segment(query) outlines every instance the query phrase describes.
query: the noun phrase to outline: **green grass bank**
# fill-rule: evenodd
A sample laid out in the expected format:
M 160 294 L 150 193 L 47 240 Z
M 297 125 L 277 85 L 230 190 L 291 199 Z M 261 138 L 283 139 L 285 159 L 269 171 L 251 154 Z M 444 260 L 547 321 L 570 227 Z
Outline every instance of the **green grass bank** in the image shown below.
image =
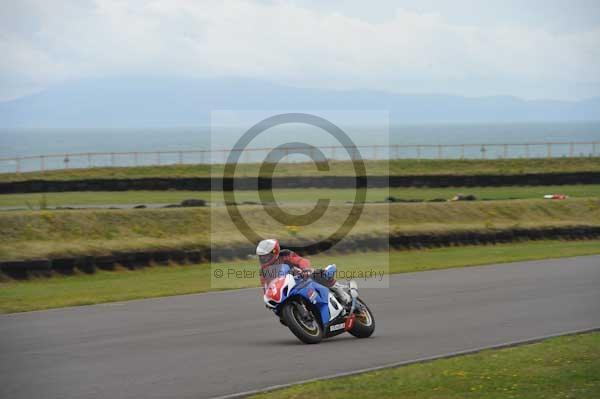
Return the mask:
M 487 350 L 479 353 L 439 360 L 330 380 L 309 383 L 251 397 L 257 399 L 289 399 L 315 397 L 332 399 L 354 397 L 360 391 L 360 397 L 376 398 L 439 399 L 452 399 L 475 398 L 498 399 L 518 398 L 523 399 L 556 398 L 591 399 L 600 397 L 600 332 L 553 338 L 537 343 L 496 350 Z
M 600 171 L 600 158 L 558 158 L 471 160 L 451 160 L 409 159 L 386 161 L 365 161 L 368 175 L 433 175 L 444 174 L 448 175 L 515 174 L 536 173 Z M 0 174 L 0 182 L 35 180 L 73 180 L 88 179 L 165 177 L 172 178 L 218 176 L 223 176 L 223 165 L 214 165 L 200 164 L 198 165 L 172 165 L 150 166 L 56 170 L 43 172 L 5 173 Z M 349 161 L 331 161 L 329 172 L 318 172 L 314 164 L 310 162 L 289 164 L 283 163 L 278 164 L 275 170 L 275 176 L 354 175 L 353 163 Z M 245 164 L 237 171 L 236 176 L 255 176 L 259 174 L 260 164 Z
M 233 245 L 247 242 L 227 214 L 227 209 L 222 208 L 194 208 L 114 210 L 28 211 L 0 212 L 0 260 L 11 260 L 78 255 L 94 255 L 109 254 L 114 251 L 157 249 L 191 249 L 203 246 Z M 386 236 L 391 233 L 422 233 L 435 234 L 453 231 L 476 231 L 513 228 L 527 228 L 577 226 L 600 226 L 600 202 L 596 199 L 571 199 L 566 201 L 529 200 L 392 204 L 368 204 L 349 236 Z M 273 220 L 262 206 L 249 205 L 240 207 L 242 216 L 260 234 L 280 237 L 284 241 L 320 238 L 334 232 L 351 211 L 350 204 L 332 205 L 322 218 L 310 225 L 293 231 Z M 306 213 L 312 208 L 312 204 L 285 207 L 288 212 L 298 214 Z
M 175 204 L 190 198 L 219 203 L 223 201 L 223 194 L 219 192 L 169 190 L 165 191 L 77 192 L 66 192 L 26 194 L 0 194 L 0 207 L 20 207 L 24 209 L 39 209 L 43 207 L 63 207 L 71 205 L 97 206 L 102 205 Z M 600 185 L 564 185 L 560 186 L 529 186 L 495 187 L 445 188 L 373 188 L 367 190 L 367 202 L 383 201 L 390 196 L 405 200 L 418 200 L 449 199 L 458 194 L 472 194 L 481 200 L 541 199 L 545 194 L 561 193 L 573 198 L 600 198 Z M 319 197 L 342 202 L 354 200 L 355 189 L 325 189 L 308 188 L 304 189 L 274 189 L 275 200 L 281 203 L 315 202 Z M 235 196 L 237 202 L 249 201 L 254 202 L 260 201 L 259 191 L 236 191 Z

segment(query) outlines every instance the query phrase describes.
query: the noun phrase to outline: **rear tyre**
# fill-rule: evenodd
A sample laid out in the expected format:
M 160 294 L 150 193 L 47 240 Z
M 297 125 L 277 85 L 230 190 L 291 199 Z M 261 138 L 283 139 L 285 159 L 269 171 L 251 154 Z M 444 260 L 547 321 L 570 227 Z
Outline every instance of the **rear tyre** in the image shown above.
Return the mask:
M 375 329 L 375 321 L 372 313 L 364 301 L 359 298 L 358 297 L 357 301 L 360 305 L 360 310 L 355 311 L 355 319 L 353 327 L 348 332 L 354 336 L 358 338 L 366 338 L 370 337 L 373 333 Z
M 323 331 L 316 315 L 312 312 L 310 308 L 302 308 L 306 305 L 298 300 L 293 300 L 285 304 L 282 310 L 282 319 L 294 335 L 303 342 L 309 344 L 315 344 L 321 341 L 323 337 Z M 303 309 L 306 309 L 306 315 L 303 316 Z

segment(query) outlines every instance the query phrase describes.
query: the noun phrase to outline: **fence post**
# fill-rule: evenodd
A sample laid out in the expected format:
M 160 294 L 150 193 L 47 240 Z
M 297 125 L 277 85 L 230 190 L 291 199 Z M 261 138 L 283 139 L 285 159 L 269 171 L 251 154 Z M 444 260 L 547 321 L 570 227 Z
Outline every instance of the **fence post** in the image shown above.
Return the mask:
M 552 156 L 552 145 L 551 143 L 547 143 L 547 158 L 551 158 Z
M 569 144 L 569 156 L 572 157 L 574 156 L 574 144 L 575 143 L 571 142 Z
M 70 158 L 69 160 L 69 154 L 65 154 L 65 158 L 63 160 L 65 167 L 65 169 L 68 169 L 69 167 Z
M 487 152 L 485 145 L 482 145 L 480 151 L 482 155 L 482 159 L 486 159 L 486 150 Z
M 43 156 L 40 156 L 40 168 L 43 173 L 45 170 L 45 156 L 41 155 Z

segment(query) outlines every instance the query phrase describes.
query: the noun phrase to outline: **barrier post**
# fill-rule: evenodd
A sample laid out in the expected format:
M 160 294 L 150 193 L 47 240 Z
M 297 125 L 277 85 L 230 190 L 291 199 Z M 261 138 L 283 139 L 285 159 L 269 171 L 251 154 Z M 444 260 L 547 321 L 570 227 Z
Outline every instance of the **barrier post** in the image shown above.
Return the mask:
M 570 143 L 569 144 L 569 156 L 572 157 L 574 156 L 574 143 L 572 142 Z

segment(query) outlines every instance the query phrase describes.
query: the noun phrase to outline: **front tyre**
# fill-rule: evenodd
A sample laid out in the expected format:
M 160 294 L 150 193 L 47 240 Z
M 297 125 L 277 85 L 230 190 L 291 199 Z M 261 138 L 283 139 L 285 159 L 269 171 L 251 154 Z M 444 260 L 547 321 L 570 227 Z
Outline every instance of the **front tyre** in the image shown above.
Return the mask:
M 283 321 L 297 338 L 303 342 L 309 344 L 315 344 L 320 342 L 323 337 L 323 331 L 320 324 L 317 319 L 316 315 L 299 300 L 292 300 L 287 303 L 284 306 L 281 313 L 281 317 Z
M 358 304 L 357 308 L 355 312 L 355 319 L 353 327 L 348 332 L 354 336 L 358 338 L 366 338 L 370 337 L 373 333 L 375 329 L 375 321 L 372 313 L 364 301 L 359 298 L 357 300 Z

